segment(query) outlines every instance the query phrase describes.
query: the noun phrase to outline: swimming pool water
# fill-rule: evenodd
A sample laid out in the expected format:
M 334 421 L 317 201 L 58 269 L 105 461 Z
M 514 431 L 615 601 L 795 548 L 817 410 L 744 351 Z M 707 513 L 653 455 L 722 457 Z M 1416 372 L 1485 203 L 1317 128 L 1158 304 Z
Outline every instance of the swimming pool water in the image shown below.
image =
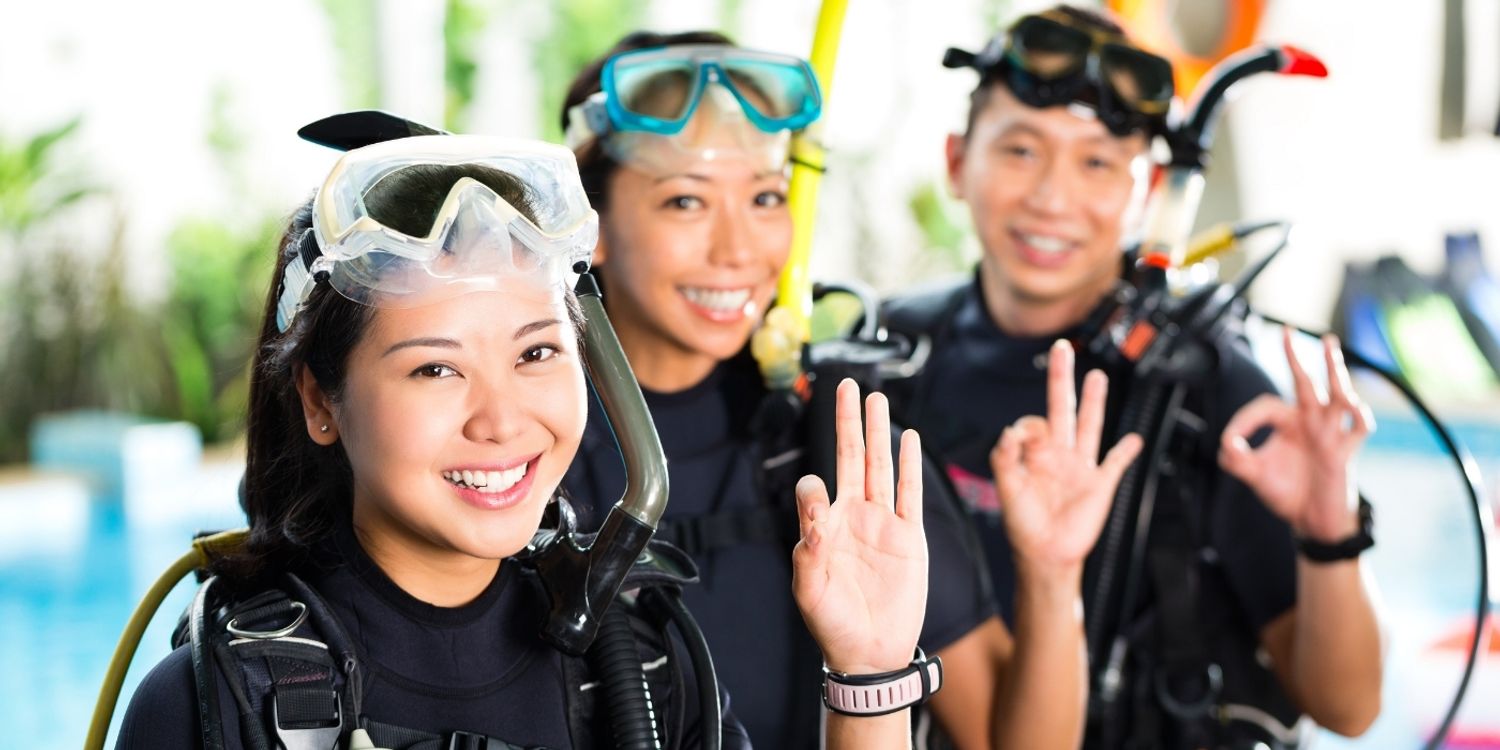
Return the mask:
M 184 551 L 194 531 L 243 525 L 233 492 L 241 468 L 232 462 L 205 465 L 199 476 L 185 478 L 173 499 L 153 505 L 150 513 L 132 514 L 121 504 L 74 498 L 43 486 L 31 494 L 0 491 L 0 649 L 0 746 L 44 749 L 80 747 L 105 668 L 119 633 L 139 597 L 160 572 Z M 1359 742 L 1322 741 L 1318 747 L 1415 747 L 1456 684 L 1460 664 L 1427 649 L 1439 635 L 1465 625 L 1476 585 L 1472 532 L 1456 479 L 1424 428 L 1406 415 L 1382 415 L 1381 429 L 1360 461 L 1364 488 L 1377 507 L 1377 547 L 1370 559 L 1381 587 L 1387 620 L 1393 632 L 1384 713 L 1370 734 Z M 190 582 L 179 585 L 148 630 L 115 718 L 116 727 L 133 687 L 166 652 L 170 633 L 193 590 Z M 1500 426 L 1460 423 L 1457 430 L 1492 478 L 1500 471 Z M 1472 726 L 1500 727 L 1500 703 L 1469 702 L 1463 717 Z M 1490 662 L 1487 673 L 1490 701 L 1500 696 L 1500 663 Z

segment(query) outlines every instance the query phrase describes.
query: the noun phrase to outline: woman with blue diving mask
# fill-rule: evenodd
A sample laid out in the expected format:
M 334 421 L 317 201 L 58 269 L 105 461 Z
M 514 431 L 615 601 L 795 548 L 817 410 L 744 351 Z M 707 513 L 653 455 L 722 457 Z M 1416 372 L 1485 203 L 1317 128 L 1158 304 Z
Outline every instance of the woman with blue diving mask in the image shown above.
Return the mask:
M 797 58 L 735 47 L 723 36 L 710 32 L 663 35 L 642 32 L 628 36 L 574 78 L 562 115 L 588 193 L 601 218 L 601 238 L 595 259 L 607 309 L 644 390 L 669 460 L 672 500 L 658 536 L 684 548 L 698 563 L 703 583 L 684 592 L 712 648 L 719 675 L 734 696 L 736 713 L 757 743 L 786 748 L 814 748 L 819 738 L 819 653 L 785 588 L 794 575 L 794 497 L 815 441 L 833 439 L 802 424 L 776 423 L 759 407 L 769 396 L 746 345 L 770 303 L 791 247 L 792 225 L 786 202 L 790 137 L 817 117 L 822 105 L 811 69 Z M 1045 582 L 1033 588 L 1034 626 L 1013 636 L 999 620 L 967 521 L 939 477 L 926 468 L 924 520 L 929 556 L 928 596 L 920 646 L 943 659 L 945 688 L 929 702 L 936 722 L 959 747 L 1053 747 L 1077 730 L 1082 706 L 1047 706 L 1047 716 L 1010 710 L 1048 676 L 1046 660 L 1027 659 L 1029 645 L 1081 627 L 1071 607 L 1052 607 Z M 610 498 L 626 480 L 608 431 L 590 427 L 565 485 L 575 498 Z M 1108 497 L 1114 483 L 1092 455 L 1079 464 L 1077 494 L 1046 494 L 1036 532 L 1045 553 L 1051 524 L 1083 498 Z M 584 527 L 600 522 L 604 508 L 579 502 Z M 1052 568 L 1042 559 L 1026 570 L 1044 580 Z M 869 400 L 883 410 L 883 395 Z

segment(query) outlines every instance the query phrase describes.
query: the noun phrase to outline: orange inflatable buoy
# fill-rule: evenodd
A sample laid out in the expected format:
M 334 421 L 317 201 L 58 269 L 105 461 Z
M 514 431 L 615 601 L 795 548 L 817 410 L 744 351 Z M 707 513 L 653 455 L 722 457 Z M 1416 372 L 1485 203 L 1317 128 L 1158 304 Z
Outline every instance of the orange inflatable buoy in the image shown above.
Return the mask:
M 1267 4 L 1266 0 L 1217 0 L 1219 6 L 1217 43 L 1212 45 L 1194 45 L 1199 51 L 1190 51 L 1174 14 L 1181 0 L 1108 0 L 1107 5 L 1124 23 L 1133 39 L 1144 47 L 1169 59 L 1173 65 L 1177 96 L 1187 99 L 1207 71 L 1221 60 L 1254 44 Z M 1196 36 L 1200 31 L 1194 28 L 1191 33 Z M 1205 4 L 1210 0 L 1193 0 Z

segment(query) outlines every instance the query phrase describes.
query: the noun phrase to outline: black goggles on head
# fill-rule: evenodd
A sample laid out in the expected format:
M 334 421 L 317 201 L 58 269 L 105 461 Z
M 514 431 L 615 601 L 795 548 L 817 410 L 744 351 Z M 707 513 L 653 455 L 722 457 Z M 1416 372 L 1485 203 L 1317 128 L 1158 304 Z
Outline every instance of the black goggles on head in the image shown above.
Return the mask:
M 977 54 L 949 47 L 942 63 L 949 68 L 971 67 L 981 74 L 981 84 L 1003 81 L 1018 99 L 1032 107 L 1046 107 L 1077 102 L 1092 107 L 1111 133 L 1123 136 L 1139 129 L 1151 133 L 1162 132 L 1174 92 L 1172 65 L 1167 60 L 1130 44 L 1123 36 L 1079 26 L 1068 15 L 1051 11 L 1022 17 L 1005 32 L 995 37 Z

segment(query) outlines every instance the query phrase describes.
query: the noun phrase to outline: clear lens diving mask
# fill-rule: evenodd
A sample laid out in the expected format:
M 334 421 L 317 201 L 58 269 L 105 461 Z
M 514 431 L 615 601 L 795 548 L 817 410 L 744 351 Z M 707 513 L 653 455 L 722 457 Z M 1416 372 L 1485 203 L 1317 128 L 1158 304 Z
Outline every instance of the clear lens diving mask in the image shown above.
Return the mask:
M 571 150 L 555 145 L 525 140 L 469 136 L 441 135 L 396 139 L 349 151 L 337 163 L 314 199 L 312 228 L 300 245 L 301 262 L 288 261 L 278 308 L 278 327 L 284 331 L 316 284 L 324 280 L 349 300 L 380 307 L 415 307 L 473 292 L 498 290 L 506 280 L 521 279 L 540 288 L 561 290 L 571 285 L 589 261 L 597 240 L 597 216 L 586 200 Z M 396 220 L 405 205 L 430 199 L 434 184 L 447 192 L 429 223 L 419 217 L 421 232 L 417 233 L 410 217 Z

